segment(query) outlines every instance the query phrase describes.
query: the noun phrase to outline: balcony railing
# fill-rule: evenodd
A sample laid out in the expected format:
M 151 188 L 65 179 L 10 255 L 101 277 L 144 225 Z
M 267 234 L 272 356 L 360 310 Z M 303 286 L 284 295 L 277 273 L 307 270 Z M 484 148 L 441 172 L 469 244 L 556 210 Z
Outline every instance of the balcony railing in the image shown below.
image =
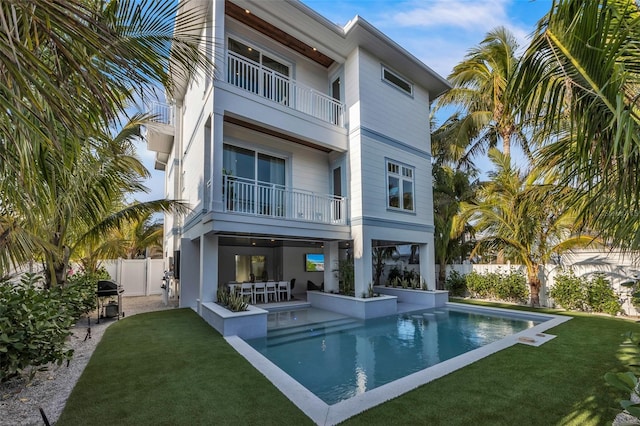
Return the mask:
M 337 196 L 316 194 L 311 192 L 287 188 L 281 185 L 230 176 L 223 176 L 224 211 L 232 212 L 286 219 L 293 219 L 311 222 L 340 225 L 346 224 L 346 198 Z
M 174 125 L 174 106 L 166 103 L 158 102 L 149 102 L 147 105 L 147 113 L 151 116 L 151 120 L 157 123 L 164 124 L 172 126 Z
M 317 118 L 340 127 L 344 127 L 344 105 L 331 97 L 303 85 L 288 77 L 252 61 L 246 59 L 232 52 L 227 52 L 227 82 L 237 87 Z

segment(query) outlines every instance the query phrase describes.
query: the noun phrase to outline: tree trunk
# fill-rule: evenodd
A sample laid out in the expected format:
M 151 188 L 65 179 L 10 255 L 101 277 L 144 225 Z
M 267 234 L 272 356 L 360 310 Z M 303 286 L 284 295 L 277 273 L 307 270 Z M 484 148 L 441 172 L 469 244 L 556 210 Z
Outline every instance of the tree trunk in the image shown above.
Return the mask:
M 446 276 L 446 261 L 442 260 L 439 263 L 439 267 L 437 285 L 436 289 L 440 290 L 444 290 L 445 288 Z
M 536 265 L 528 269 L 528 280 L 530 288 L 530 302 L 532 307 L 540 307 L 540 301 L 539 294 L 541 286 L 541 282 L 538 275 L 540 266 Z

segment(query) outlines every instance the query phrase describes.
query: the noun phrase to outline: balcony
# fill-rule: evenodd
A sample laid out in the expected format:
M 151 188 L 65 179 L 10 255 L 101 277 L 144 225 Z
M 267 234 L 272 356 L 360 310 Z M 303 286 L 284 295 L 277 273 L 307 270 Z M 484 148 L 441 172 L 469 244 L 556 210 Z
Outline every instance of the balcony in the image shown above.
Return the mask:
M 344 105 L 338 101 L 318 91 L 303 85 L 290 78 L 232 52 L 227 52 L 227 83 L 282 105 L 309 115 L 328 123 L 344 128 Z
M 316 194 L 308 191 L 298 190 L 267 182 L 257 182 L 253 180 L 230 176 L 223 176 L 224 211 L 289 220 L 298 220 L 317 223 L 336 225 L 346 225 L 346 198 L 337 196 Z
M 147 110 L 150 117 L 149 121 L 145 126 L 147 129 L 147 135 L 146 137 L 148 149 L 157 153 L 166 155 L 170 153 L 173 144 L 175 128 L 174 125 L 174 109 L 173 105 L 157 102 L 152 102 L 147 105 Z

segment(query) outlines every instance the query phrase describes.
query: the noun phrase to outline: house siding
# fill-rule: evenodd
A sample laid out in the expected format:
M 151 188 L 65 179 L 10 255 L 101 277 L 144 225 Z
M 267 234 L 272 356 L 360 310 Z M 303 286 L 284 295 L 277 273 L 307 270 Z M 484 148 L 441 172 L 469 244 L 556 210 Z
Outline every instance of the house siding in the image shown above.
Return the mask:
M 360 112 L 360 126 L 379 132 L 390 138 L 396 139 L 419 149 L 430 152 L 429 139 L 429 95 L 421 86 L 413 85 L 413 96 L 410 96 L 382 80 L 381 73 L 382 62 L 367 51 L 360 49 L 359 54 L 359 78 L 361 111 Z M 396 71 L 401 74 L 401 70 Z

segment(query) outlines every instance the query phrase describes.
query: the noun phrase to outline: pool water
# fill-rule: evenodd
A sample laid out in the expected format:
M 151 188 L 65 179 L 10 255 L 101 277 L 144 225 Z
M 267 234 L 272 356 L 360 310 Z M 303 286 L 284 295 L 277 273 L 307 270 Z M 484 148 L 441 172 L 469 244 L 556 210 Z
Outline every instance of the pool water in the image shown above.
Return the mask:
M 329 405 L 336 403 L 380 386 L 534 326 L 540 322 L 539 317 L 534 319 L 525 315 L 505 316 L 467 311 L 462 308 L 447 307 L 415 311 L 369 320 L 360 320 L 312 308 L 270 313 L 268 319 L 268 332 L 266 338 L 246 340 L 248 344 Z

